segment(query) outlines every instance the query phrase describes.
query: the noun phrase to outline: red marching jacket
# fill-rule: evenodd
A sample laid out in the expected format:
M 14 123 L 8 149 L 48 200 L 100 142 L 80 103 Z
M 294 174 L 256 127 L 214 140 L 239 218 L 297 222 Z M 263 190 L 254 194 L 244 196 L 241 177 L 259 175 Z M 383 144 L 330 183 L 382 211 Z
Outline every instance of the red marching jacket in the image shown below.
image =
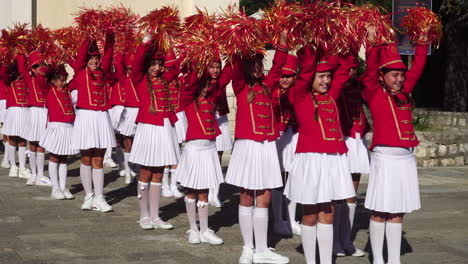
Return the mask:
M 338 101 L 340 112 L 341 127 L 344 135 L 350 137 L 355 138 L 357 133 L 359 133 L 361 138 L 370 130 L 370 127 L 364 112 L 363 108 L 362 87 L 362 80 L 358 79 L 354 79 L 346 83 L 342 91 L 342 95 Z
M 163 126 L 164 124 L 164 118 L 169 118 L 173 125 L 177 120 L 174 110 L 170 104 L 168 84 L 176 78 L 177 72 L 173 67 L 176 60 L 174 54 L 171 52 L 165 59 L 165 68 L 170 69 L 162 74 L 162 77 L 151 80 L 151 87 L 147 87 L 149 81 L 146 72 L 144 72 L 144 62 L 146 54 L 151 49 L 151 44 L 143 43 L 137 49 L 132 66 L 132 80 L 134 84 L 140 100 L 140 106 L 136 121 L 138 123 L 140 122 L 154 125 Z M 151 105 L 155 111 L 154 113 L 150 112 Z
M 232 67 L 229 63 L 224 66 L 222 71 L 219 77 L 218 87 L 219 88 L 215 90 L 216 95 L 215 98 L 216 109 L 218 112 L 220 116 L 227 115 L 229 112 L 229 107 L 227 99 L 226 89 L 228 84 L 231 82 L 232 78 Z
M 112 74 L 112 81 L 109 81 L 108 85 L 109 105 L 111 107 L 117 105 L 123 106 L 125 105 L 126 95 L 126 91 L 123 85 L 121 85 L 121 82 L 116 78 L 116 74 Z
M 197 76 L 195 71 L 191 71 L 187 78 L 187 84 L 184 89 L 184 101 L 183 103 L 188 123 L 186 138 L 187 141 L 197 139 L 201 139 L 214 140 L 221 132 L 215 117 L 216 102 L 217 90 L 220 88 L 217 82 L 208 85 L 211 86 L 209 94 L 207 98 L 197 98 L 197 90 L 200 89 L 200 80 Z
M 304 58 L 300 60 L 300 66 L 301 72 L 297 79 L 295 84 L 291 89 L 289 93 L 289 98 L 294 107 L 298 126 L 299 137 L 296 149 L 296 153 L 316 152 L 319 153 L 337 153 L 342 154 L 347 153 L 348 150 L 343 137 L 340 124 L 340 119 L 336 101 L 339 97 L 344 84 L 348 81 L 350 66 L 345 59 L 340 58 L 340 65 L 335 72 L 328 92 L 324 94 L 312 94 L 311 87 L 315 75 L 317 60 L 310 48 L 305 48 Z M 317 120 L 314 119 L 315 111 L 319 111 Z M 314 95 L 316 99 L 315 103 L 313 99 Z
M 28 89 L 28 102 L 29 106 L 45 107 L 46 100 L 45 95 L 47 92 L 47 80 L 45 76 L 39 75 L 32 76 L 29 71 L 28 62 L 27 64 L 26 56 L 20 53 L 17 57 L 18 69 L 25 82 Z
M 49 90 L 46 96 L 47 102 L 46 104 L 48 109 L 48 122 L 58 122 L 73 123 L 75 119 L 75 115 L 71 97 L 70 90 L 66 88 L 61 89 L 50 84 Z
M 397 105 L 392 94 L 381 85 L 378 80 L 379 72 L 379 47 L 372 46 L 366 52 L 366 56 L 367 70 L 363 76 L 364 86 L 365 84 L 363 95 L 369 106 L 373 122 L 373 137 L 370 149 L 372 149 L 376 146 L 380 145 L 409 148 L 410 147 L 416 147 L 419 143 L 413 127 L 411 110 L 412 106 L 410 102 L 404 105 Z M 406 79 L 404 83 L 403 92 L 396 95 L 399 99 L 406 100 L 404 93 L 409 94 L 412 92 L 423 71 L 426 60 L 428 45 L 416 44 L 415 58 L 411 68 L 406 73 Z
M 294 109 L 292 104 L 290 103 L 288 95 L 289 95 L 289 90 L 282 90 L 277 84 L 275 89 L 272 94 L 274 109 L 275 109 L 276 125 L 279 132 L 283 132 L 287 131 L 289 125 L 291 125 L 295 129 L 297 129 L 296 118 L 294 113 Z
M 140 107 L 140 102 L 137 91 L 133 82 L 131 76 L 130 72 L 132 71 L 130 64 L 124 63 L 129 60 L 124 60 L 123 55 L 119 53 L 115 58 L 116 61 L 114 65 L 115 67 L 115 75 L 117 78 L 120 86 L 124 90 L 120 93 L 125 95 L 125 100 L 124 105 L 128 107 Z M 130 57 L 130 54 L 125 55 Z
M 105 52 L 102 60 L 101 69 L 96 71 L 91 71 L 87 66 L 88 49 L 91 43 L 90 39 L 88 38 L 82 43 L 78 52 L 76 60 L 70 64 L 75 71 L 75 75 L 72 81 L 73 83 L 73 87 L 78 90 L 78 99 L 75 107 L 79 108 L 97 111 L 106 111 L 108 108 L 106 85 L 106 77 L 109 75 L 112 63 L 112 57 L 114 42 L 115 41 L 107 39 L 105 46 Z
M 19 79 L 21 80 L 16 80 L 10 83 L 10 84 L 7 88 L 7 93 L 6 106 L 7 108 L 12 107 L 27 107 L 29 106 L 28 101 L 28 93 L 26 83 L 23 79 Z
M 5 65 L 1 64 L 0 65 L 0 100 L 6 100 L 7 98 L 7 89 L 8 73 L 8 69 Z
M 242 62 L 238 56 L 233 58 L 232 83 L 233 89 L 236 96 L 237 106 L 236 118 L 235 135 L 235 139 L 246 139 L 263 142 L 264 140 L 273 141 L 279 137 L 279 133 L 276 127 L 276 120 L 271 95 L 264 94 L 262 85 L 266 86 L 271 91 L 279 80 L 282 74 L 282 67 L 286 62 L 288 54 L 284 47 L 279 47 L 276 51 L 273 61 L 273 65 L 268 75 L 266 76 L 261 85 L 257 83 L 250 88 L 244 77 L 244 73 L 242 69 Z M 256 95 L 251 103 L 248 102 L 249 89 Z

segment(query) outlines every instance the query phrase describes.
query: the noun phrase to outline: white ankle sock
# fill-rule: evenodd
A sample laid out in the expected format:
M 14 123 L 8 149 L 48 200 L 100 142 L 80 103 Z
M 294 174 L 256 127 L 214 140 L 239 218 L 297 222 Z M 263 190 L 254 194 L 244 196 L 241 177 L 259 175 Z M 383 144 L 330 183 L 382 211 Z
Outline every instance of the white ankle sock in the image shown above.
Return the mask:
M 67 173 L 68 171 L 67 164 L 65 163 L 61 163 L 60 162 L 58 171 L 59 179 L 59 185 L 61 190 L 65 190 L 66 188 Z
M 208 202 L 206 202 L 198 201 L 197 204 L 199 217 L 200 227 L 200 232 L 203 233 L 207 231 L 208 229 Z
M 129 161 L 130 153 L 128 152 L 124 152 L 124 163 L 125 173 L 129 175 L 131 174 L 131 170 L 129 165 Z
M 116 157 L 118 165 L 119 171 L 124 169 L 124 162 L 123 149 L 121 147 L 117 147 L 116 150 Z
M 19 146 L 18 148 L 19 164 L 19 168 L 21 169 L 25 169 L 26 161 L 26 147 L 23 147 Z
M 45 157 L 45 153 L 43 152 L 37 152 L 37 159 L 36 157 L 37 163 L 37 176 L 40 177 L 44 176 L 44 169 Z
M 102 169 L 94 169 L 93 167 L 92 172 L 92 179 L 95 193 L 96 197 L 103 195 L 104 181 L 104 170 Z
M 36 177 L 37 175 L 37 152 L 30 152 L 29 162 L 30 164 L 31 173 L 33 177 Z
M 387 243 L 388 259 L 388 264 L 400 264 L 400 251 L 401 247 L 402 229 L 402 223 L 398 223 L 386 222 L 385 234 Z
M 177 169 L 170 169 L 171 178 L 170 183 L 171 187 L 176 187 L 177 185 L 176 170 Z
M 385 223 L 383 222 L 375 222 L 377 221 L 370 220 L 369 227 L 369 233 L 372 251 L 373 259 L 373 264 L 384 264 L 383 257 L 383 247 L 385 231 Z
M 291 224 L 292 223 L 296 222 L 295 218 L 296 214 L 296 210 L 297 204 L 295 202 L 291 201 L 290 201 L 288 205 L 288 211 Z
M 309 226 L 301 225 L 301 239 L 304 253 L 306 261 L 307 264 L 315 264 L 316 262 L 316 252 L 317 230 L 317 225 L 311 226 Z
M 11 167 L 17 167 L 16 162 L 16 146 L 13 146 L 9 144 L 7 144 L 7 149 L 9 153 L 8 152 L 8 157 L 10 164 Z
M 162 180 L 162 187 L 164 188 L 168 188 L 169 186 L 169 175 L 170 169 L 168 168 L 164 168 Z
M 80 164 L 80 176 L 83 187 L 86 195 L 93 193 L 92 174 L 91 176 L 92 170 L 91 166 L 87 166 L 82 164 Z
M 161 183 L 159 183 L 151 182 L 150 185 L 149 194 L 150 214 L 150 218 L 153 220 L 159 218 L 160 197 L 161 193 Z
M 106 150 L 104 157 L 105 158 L 111 158 L 112 154 L 112 147 L 108 147 Z
M 148 205 L 149 197 L 149 183 L 145 183 L 140 181 L 138 181 L 137 191 L 138 195 L 140 212 L 140 219 L 144 218 L 145 217 L 149 217 L 149 210 Z
M 260 253 L 266 251 L 268 248 L 267 244 L 268 222 L 268 208 L 261 208 L 255 207 L 253 211 L 253 226 L 255 238 L 255 252 Z
M 50 161 L 49 162 L 48 168 L 49 172 L 49 176 L 52 183 L 52 186 L 53 190 L 57 190 L 60 189 L 58 175 L 58 164 L 54 162 Z
M 187 215 L 189 222 L 190 230 L 198 230 L 198 228 L 196 224 L 196 201 L 195 199 L 191 199 L 186 196 L 185 195 L 184 201 L 185 199 L 185 203 L 187 214 Z
M 317 238 L 319 250 L 320 258 L 320 263 L 323 264 L 330 264 L 332 263 L 332 259 L 333 237 L 333 224 L 328 224 L 318 223 L 317 226 Z
M 240 228 L 245 248 L 246 247 L 251 248 L 255 247 L 253 245 L 253 206 L 247 207 L 239 205 L 239 211 L 238 215 Z
M 351 231 L 353 227 L 354 217 L 355 217 L 356 203 L 347 203 L 347 204 L 349 208 L 349 215 L 350 225 L 350 229 Z

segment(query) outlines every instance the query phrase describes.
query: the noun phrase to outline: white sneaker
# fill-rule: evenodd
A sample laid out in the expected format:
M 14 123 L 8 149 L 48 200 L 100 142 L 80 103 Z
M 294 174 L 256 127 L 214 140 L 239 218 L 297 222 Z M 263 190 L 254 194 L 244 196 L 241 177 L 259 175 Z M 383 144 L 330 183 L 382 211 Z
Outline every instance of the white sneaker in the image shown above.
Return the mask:
M 2 160 L 1 165 L 2 168 L 6 168 L 7 169 L 11 167 L 10 164 L 11 163 L 7 160 Z
M 136 177 L 137 173 L 132 170 L 129 171 L 131 171 L 131 175 L 132 177 Z
M 202 233 L 200 233 L 200 241 L 203 243 L 208 243 L 214 245 L 218 245 L 223 244 L 223 239 L 222 239 L 216 235 L 214 231 L 210 229 L 208 229 L 208 230 Z
M 243 250 L 241 255 L 239 259 L 239 264 L 251 264 L 253 263 L 253 259 L 254 251 L 252 248 L 249 248 L 245 246 L 243 246 Z
M 84 199 L 84 201 L 81 207 L 81 210 L 91 210 L 93 209 L 93 205 L 94 195 L 92 192 L 91 194 L 87 194 Z
M 132 180 L 132 178 L 130 174 L 126 174 L 125 177 L 125 184 L 131 184 Z
M 120 177 L 124 177 L 125 175 L 125 169 L 119 171 L 119 175 Z
M 179 198 L 184 197 L 184 194 L 179 191 L 177 187 L 178 186 L 172 186 L 171 185 L 170 190 L 172 194 L 172 196 L 176 197 L 174 198 Z
M 152 223 L 152 224 L 155 229 L 160 229 L 169 230 L 174 228 L 175 227 L 171 224 L 167 222 L 164 222 L 162 219 L 158 218 L 150 222 Z
M 95 210 L 103 212 L 109 212 L 113 210 L 111 206 L 107 203 L 103 195 L 102 195 L 95 197 L 93 200 L 93 210 Z
M 285 264 L 289 263 L 289 258 L 278 254 L 272 251 L 275 249 L 270 248 L 265 251 L 260 253 L 255 252 L 253 255 L 253 263 L 270 263 L 281 264 Z
M 27 179 L 26 184 L 27 186 L 31 186 L 35 185 L 36 180 L 36 176 L 31 176 L 31 177 Z
M 42 177 L 37 177 L 35 183 L 35 185 L 42 186 L 52 186 L 52 182 L 51 182 L 50 178 L 49 178 L 45 176 L 40 176 Z
M 300 236 L 301 234 L 301 228 L 299 224 L 300 223 L 293 221 L 295 222 L 291 222 L 291 226 L 293 234 L 296 235 Z
M 347 255 L 345 253 L 339 252 L 340 253 L 336 253 L 335 256 L 338 257 L 344 257 Z
M 366 255 L 366 254 L 363 250 L 356 248 L 356 251 L 350 256 L 357 257 L 362 257 Z
M 191 229 L 186 232 L 188 235 L 188 242 L 192 244 L 197 244 L 201 243 L 200 237 L 200 233 L 199 230 L 193 230 Z
M 17 178 L 19 175 L 19 171 L 18 167 L 14 166 L 16 167 L 11 167 L 9 171 L 9 177 L 13 178 Z
M 18 173 L 18 177 L 27 179 L 31 177 L 32 175 L 30 170 L 26 168 L 19 168 Z
M 111 157 L 107 157 L 109 158 L 105 158 L 104 161 L 104 166 L 110 168 L 116 168 L 117 166 L 117 165 L 113 160 Z
M 70 200 L 70 199 L 74 199 L 74 198 L 73 194 L 69 191 L 70 190 L 66 188 L 62 190 L 61 190 L 65 197 L 65 199 Z
M 66 197 L 65 196 L 60 189 L 52 189 L 51 198 L 58 200 L 64 200 Z
M 164 197 L 172 197 L 173 195 L 169 187 L 163 186 L 162 189 L 161 196 Z
M 150 230 L 154 229 L 153 225 L 150 218 L 149 217 L 146 217 L 142 218 L 138 221 L 136 222 L 138 222 L 141 229 L 146 230 Z

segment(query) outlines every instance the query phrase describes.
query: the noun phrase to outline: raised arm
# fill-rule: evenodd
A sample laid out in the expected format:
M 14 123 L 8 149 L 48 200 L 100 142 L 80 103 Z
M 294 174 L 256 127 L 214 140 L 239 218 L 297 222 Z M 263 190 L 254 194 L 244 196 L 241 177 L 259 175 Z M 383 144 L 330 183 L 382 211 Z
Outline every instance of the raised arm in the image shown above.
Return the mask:
M 340 56 L 339 59 L 339 65 L 333 76 L 333 79 L 331 83 L 330 89 L 328 93 L 334 100 L 338 99 L 345 84 L 349 81 L 350 77 L 351 62 L 353 58 L 353 55 L 348 55 L 346 56 Z
M 115 75 L 119 82 L 121 82 L 121 84 L 123 84 L 126 78 L 125 72 L 125 68 L 123 60 L 123 53 L 120 53 L 120 52 L 115 55 L 114 65 L 115 71 Z
M 275 86 L 280 79 L 282 75 L 282 68 L 286 62 L 287 61 L 288 53 L 287 48 L 283 46 L 279 46 L 276 50 L 274 55 L 272 68 L 270 69 L 269 73 L 265 78 L 263 81 L 264 84 L 271 89 Z
M 165 62 L 164 66 L 166 70 L 163 74 L 163 78 L 165 79 L 168 84 L 177 78 L 180 72 L 180 65 L 172 49 L 170 49 L 165 56 Z
M 311 87 L 315 73 L 317 61 L 317 57 L 310 47 L 305 47 L 299 51 L 297 55 L 300 69 L 300 73 L 297 78 L 294 86 L 292 86 L 289 92 L 289 99 L 292 104 L 300 103 L 309 93 L 309 88 Z
M 138 47 L 133 61 L 132 64 L 132 70 L 133 68 L 131 75 L 132 81 L 137 82 L 141 80 L 145 74 L 144 69 L 144 62 L 147 51 L 149 50 L 151 46 L 151 42 L 142 42 Z
M 113 55 L 114 51 L 115 37 L 114 33 L 111 32 L 106 35 L 106 40 L 105 44 L 104 55 L 102 59 L 102 70 L 106 73 L 110 73 L 112 69 L 112 63 Z
M 219 86 L 222 88 L 227 86 L 232 79 L 232 71 L 233 73 L 232 65 L 229 63 L 227 63 L 223 68 L 220 75 L 219 80 Z
M 236 55 L 232 57 L 231 65 L 232 63 L 232 84 L 233 90 L 235 94 L 236 95 L 241 92 L 244 88 L 246 84 L 245 79 L 243 68 L 243 64 L 241 59 L 240 56 Z
M 406 80 L 404 84 L 404 92 L 409 93 L 411 93 L 415 87 L 418 81 L 421 76 L 425 66 L 427 59 L 428 44 L 426 43 L 422 43 L 418 42 L 416 45 L 415 56 L 415 58 L 410 69 L 407 71 L 406 76 Z
M 26 82 L 29 83 L 30 83 L 31 79 L 31 75 L 30 75 L 27 63 L 27 59 L 25 55 L 23 54 L 18 54 L 17 57 L 18 70 L 21 75 Z
M 76 73 L 80 70 L 85 68 L 87 64 L 86 60 L 88 55 L 88 51 L 91 41 L 91 40 L 88 35 L 88 38 L 87 36 L 83 42 L 82 42 L 77 54 L 75 60 L 70 63 L 70 65 Z

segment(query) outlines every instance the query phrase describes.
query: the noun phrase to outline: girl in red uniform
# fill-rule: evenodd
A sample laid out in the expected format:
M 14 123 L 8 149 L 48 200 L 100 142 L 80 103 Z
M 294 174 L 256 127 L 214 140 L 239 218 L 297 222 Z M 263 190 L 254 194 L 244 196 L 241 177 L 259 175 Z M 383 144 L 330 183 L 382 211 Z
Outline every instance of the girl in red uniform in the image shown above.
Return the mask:
M 341 200 L 355 196 L 346 157 L 347 148 L 341 130 L 338 110 L 336 102 L 344 85 L 348 81 L 350 64 L 346 58 L 339 58 L 339 66 L 335 71 L 336 65 L 332 57 L 322 56 L 319 60 L 310 47 L 304 47 L 304 54 L 300 63 L 301 72 L 295 84 L 289 93 L 290 100 L 293 105 L 297 120 L 299 136 L 295 156 L 292 162 L 289 176 L 285 188 L 285 194 L 290 200 L 302 204 L 304 210 L 302 219 L 301 234 L 305 257 L 307 263 L 315 263 L 316 240 L 318 240 L 321 263 L 332 263 L 334 200 Z
M 68 75 L 63 64 L 59 64 L 49 74 L 48 80 L 50 85 L 46 96 L 46 102 L 48 110 L 48 121 L 46 130 L 39 144 L 44 147 L 50 154 L 49 163 L 48 167 L 50 178 L 52 182 L 52 190 L 51 197 L 58 200 L 69 199 L 73 199 L 74 197 L 66 186 L 67 170 L 67 159 L 68 155 L 75 155 L 80 151 L 71 147 L 72 140 L 73 124 L 75 119 L 75 115 L 71 99 L 70 92 L 67 87 L 66 82 Z
M 130 162 L 141 165 L 138 184 L 138 194 L 140 210 L 140 217 L 139 224 L 142 229 L 151 229 L 155 228 L 172 229 L 172 225 L 162 220 L 159 215 L 159 206 L 161 191 L 161 183 L 163 171 L 165 166 L 177 164 L 180 155 L 175 130 L 173 125 L 177 119 L 169 101 L 169 90 L 167 84 L 171 82 L 176 76 L 177 71 L 173 68 L 176 58 L 171 51 L 164 57 L 160 52 L 151 50 L 152 44 L 152 36 L 146 35 L 136 52 L 132 67 L 132 79 L 140 100 L 140 107 L 136 121 L 138 125 L 130 155 Z M 165 71 L 165 66 L 171 70 Z
M 188 127 L 186 137 L 187 142 L 183 150 L 176 174 L 177 179 L 186 190 L 185 203 L 190 226 L 188 241 L 190 243 L 197 243 L 222 244 L 223 240 L 215 235 L 214 231 L 208 228 L 208 197 L 209 189 L 218 186 L 223 180 L 223 176 L 217 153 L 215 141 L 216 137 L 221 133 L 215 118 L 216 100 L 217 91 L 219 88 L 219 78 L 221 70 L 221 60 L 215 60 L 208 68 L 206 73 L 200 78 L 197 77 L 196 71 L 189 71 L 188 80 L 184 90 L 184 106 L 185 112 L 188 122 Z M 200 231 L 196 224 L 196 207 L 198 207 L 198 212 L 200 223 Z M 220 75 L 226 75 L 225 71 Z
M 107 109 L 107 103 L 105 83 L 111 68 L 114 42 L 113 34 L 108 34 L 106 39 L 104 56 L 101 63 L 101 57 L 95 41 L 92 41 L 88 38 L 82 43 L 77 55 L 76 59 L 71 65 L 75 72 L 73 84 L 78 93 L 76 108 L 76 116 L 72 136 L 72 149 L 79 149 L 81 154 L 80 176 L 86 195 L 81 210 L 98 210 L 102 212 L 107 212 L 112 210 L 111 206 L 107 204 L 103 194 L 104 180 L 103 160 L 106 148 L 116 146 L 115 138 L 110 118 Z
M 236 139 L 226 178 L 227 183 L 240 187 L 239 222 L 244 244 L 239 263 L 288 263 L 289 259 L 270 250 L 267 245 L 268 215 L 268 209 L 271 198 L 271 189 L 283 186 L 275 141 L 280 136 L 276 127 L 271 95 L 271 91 L 280 78 L 282 73 L 281 68 L 287 61 L 286 38 L 286 32 L 281 37 L 281 45 L 276 51 L 272 69 L 266 78 L 263 74 L 263 55 L 257 54 L 247 59 L 242 60 L 237 56 L 233 58 L 232 83 L 237 102 L 235 137 Z M 255 234 L 255 252 L 254 249 L 253 234 Z
M 8 77 L 8 67 L 0 62 L 0 122 L 3 127 L 3 125 L 5 120 L 6 112 L 7 85 L 6 84 L 7 80 L 2 78 L 6 78 L 7 75 Z M 10 163 L 8 159 L 8 136 L 4 134 L 3 137 L 4 153 L 3 158 L 1 162 L 1 167 L 9 169 L 10 167 Z
M 428 47 L 427 36 L 423 32 L 417 41 L 415 56 L 411 69 L 407 70 L 407 68 L 401 59 L 395 44 L 391 43 L 382 46 L 370 45 L 366 55 L 367 69 L 363 79 L 365 86 L 363 95 L 369 106 L 373 122 L 373 132 L 371 166 L 365 203 L 365 207 L 372 211 L 369 227 L 369 231 L 374 264 L 383 264 L 383 243 L 385 235 L 387 240 L 388 264 L 400 263 L 400 254 L 403 214 L 411 212 L 420 208 L 420 202 L 416 161 L 413 155 L 413 149 L 419 143 L 414 130 L 411 111 L 414 105 L 410 95 L 422 73 L 425 64 Z M 373 41 L 375 32 L 369 35 L 369 42 Z

